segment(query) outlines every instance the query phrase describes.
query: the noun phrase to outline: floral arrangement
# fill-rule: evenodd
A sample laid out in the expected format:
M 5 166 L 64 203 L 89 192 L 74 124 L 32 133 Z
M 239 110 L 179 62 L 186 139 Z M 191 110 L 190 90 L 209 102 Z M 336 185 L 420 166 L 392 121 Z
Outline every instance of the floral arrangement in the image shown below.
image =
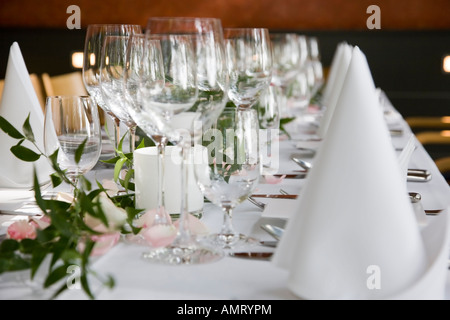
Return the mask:
M 51 185 L 55 188 L 63 182 L 72 184 L 74 191 L 73 195 L 59 193 L 57 199 L 48 199 L 42 195 L 36 172 L 33 177 L 33 186 L 36 204 L 44 214 L 41 218 L 31 217 L 27 220 L 16 221 L 8 227 L 7 238 L 0 243 L 0 273 L 25 270 L 29 270 L 32 280 L 40 268 L 48 268 L 43 284 L 44 288 L 56 287 L 52 299 L 68 289 L 66 281 L 70 267 L 76 265 L 80 269 L 79 280 L 82 288 L 89 298 L 95 298 L 90 287 L 89 279 L 94 276 L 104 287 L 113 288 L 115 283 L 111 275 L 98 275 L 90 266 L 92 257 L 104 254 L 124 236 L 137 238 L 152 247 L 158 247 L 170 244 L 177 234 L 177 222 L 162 226 L 152 224 L 157 210 L 145 211 L 134 207 L 134 192 L 119 194 L 116 182 L 112 181 L 97 182 L 97 188 L 93 188 L 91 182 L 82 175 L 77 186 L 71 181 L 57 163 L 58 151 L 48 156 L 41 151 L 36 143 L 28 116 L 22 127 L 22 132 L 13 127 L 6 119 L 0 116 L 0 129 L 18 142 L 15 146 L 11 147 L 11 151 L 18 159 L 32 163 L 43 157 L 48 158 L 55 172 L 51 176 Z M 132 180 L 134 173 L 132 169 L 122 170 L 124 166 L 131 168 L 133 154 L 122 152 L 123 138 L 116 152 L 118 156 L 105 162 L 115 164 L 114 180 L 120 182 L 127 191 L 134 191 Z M 190 216 L 190 230 L 195 234 L 209 233 L 206 228 L 196 217 Z M 84 143 L 76 151 L 75 161 L 79 162 L 83 153 Z M 31 142 L 35 150 L 22 146 L 25 141 Z M 143 147 L 142 142 L 137 148 Z

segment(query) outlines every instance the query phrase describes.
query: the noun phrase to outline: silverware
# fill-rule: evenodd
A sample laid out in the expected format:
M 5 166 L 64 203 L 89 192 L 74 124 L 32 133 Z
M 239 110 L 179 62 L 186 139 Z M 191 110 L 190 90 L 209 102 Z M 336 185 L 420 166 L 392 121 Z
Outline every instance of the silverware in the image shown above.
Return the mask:
M 401 129 L 390 129 L 389 131 L 391 136 L 402 136 L 403 134 L 403 130 Z
M 298 158 L 294 156 L 290 158 L 292 159 L 292 160 L 305 170 L 305 172 L 307 172 L 312 168 L 312 164 L 308 162 Z
M 410 182 L 423 182 L 430 181 L 432 177 L 430 171 L 425 169 L 408 169 L 407 174 L 407 181 Z M 294 156 L 290 158 L 296 163 L 307 172 L 312 168 L 312 163 L 309 162 L 298 158 Z M 289 178 L 296 178 L 294 175 Z
M 236 252 L 228 254 L 231 257 L 243 258 L 247 259 L 266 260 L 270 260 L 273 255 L 273 252 Z
M 260 241 L 260 245 L 268 247 L 276 247 L 278 243 L 278 241 Z
M 266 209 L 265 208 L 265 204 L 257 200 L 252 197 L 248 197 L 247 200 L 254 204 L 254 205 L 258 207 L 262 210 Z
M 439 214 L 441 212 L 445 210 L 443 209 L 426 209 L 424 210 L 426 215 L 434 216 Z
M 279 178 L 284 177 L 286 179 L 303 179 L 307 178 L 306 172 L 307 171 L 296 174 L 275 174 L 272 176 Z
M 252 194 L 251 198 L 270 198 L 287 199 L 295 199 L 299 196 L 295 195 L 289 194 Z
M 268 233 L 277 240 L 280 240 L 284 232 L 284 229 L 273 225 L 267 224 L 263 224 L 265 225 L 261 225 L 261 229 L 262 229 Z

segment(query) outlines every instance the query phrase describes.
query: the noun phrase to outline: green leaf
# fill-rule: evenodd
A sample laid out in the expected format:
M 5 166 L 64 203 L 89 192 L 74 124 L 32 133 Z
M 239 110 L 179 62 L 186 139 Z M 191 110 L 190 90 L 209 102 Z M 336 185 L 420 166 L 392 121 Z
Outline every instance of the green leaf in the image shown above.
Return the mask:
M 134 149 L 137 150 L 145 147 L 145 139 L 142 139 L 138 146 Z
M 90 191 L 92 188 L 92 183 L 87 179 L 83 176 L 80 176 L 79 179 L 79 181 L 83 187 L 83 190 Z
M 20 246 L 18 241 L 17 240 L 9 239 L 4 239 L 0 244 L 0 253 L 13 252 L 19 249 Z
M 33 178 L 34 176 L 33 183 L 33 187 L 35 194 L 35 198 L 36 202 L 40 209 L 44 212 L 46 212 L 46 206 L 41 194 L 40 187 L 36 171 L 36 168 L 34 168 L 33 171 Z
M 7 121 L 4 117 L 0 116 L 0 129 L 6 133 L 6 134 L 15 139 L 24 139 L 25 137 L 17 130 L 15 128 L 11 123 Z
M 25 254 L 32 254 L 35 249 L 39 247 L 40 247 L 40 245 L 38 241 L 33 239 L 24 239 L 20 241 L 20 252 L 24 253 Z
M 63 265 L 51 271 L 47 277 L 44 283 L 44 288 L 47 288 L 61 280 L 67 276 L 67 270 L 68 266 L 67 265 Z
M 29 112 L 28 116 L 23 125 L 23 131 L 27 139 L 32 142 L 35 142 L 35 138 L 30 124 L 30 114 Z
M 75 161 L 77 165 L 80 162 L 85 146 L 87 142 L 88 138 L 85 138 L 85 139 L 76 150 L 75 153 Z
M 82 271 L 80 279 L 81 284 L 84 291 L 90 298 L 90 299 L 94 299 L 95 298 L 93 294 L 90 289 L 89 283 L 87 279 L 87 267 L 89 263 L 89 258 L 95 244 L 95 242 L 91 240 L 86 240 L 85 247 L 85 248 L 82 255 Z
M 65 283 L 57 290 L 56 290 L 50 299 L 51 300 L 55 299 L 57 297 L 63 292 L 68 289 L 67 283 Z
M 70 238 L 72 235 L 72 224 L 68 221 L 67 221 L 65 216 L 63 215 L 63 211 L 59 211 L 55 212 L 52 209 L 49 213 L 52 223 L 59 232 L 64 236 Z
M 48 253 L 48 249 L 44 247 L 39 247 L 34 250 L 32 254 L 31 263 L 31 278 L 34 278 L 35 275 Z
M 56 173 L 52 173 L 50 176 L 53 188 L 55 188 L 61 184 L 63 180 L 60 176 L 60 174 L 55 172 Z
M 23 161 L 29 162 L 33 162 L 37 161 L 40 157 L 40 154 L 37 153 L 21 145 L 17 145 L 10 148 L 11 152 L 18 158 Z
M 105 160 L 101 160 L 101 162 L 110 164 L 114 164 L 120 159 L 122 158 L 120 156 L 116 156 L 116 157 L 109 159 Z
M 122 171 L 123 166 L 127 160 L 127 158 L 122 158 L 116 163 L 114 171 L 114 181 L 117 181 L 119 177 L 120 173 L 121 169 Z

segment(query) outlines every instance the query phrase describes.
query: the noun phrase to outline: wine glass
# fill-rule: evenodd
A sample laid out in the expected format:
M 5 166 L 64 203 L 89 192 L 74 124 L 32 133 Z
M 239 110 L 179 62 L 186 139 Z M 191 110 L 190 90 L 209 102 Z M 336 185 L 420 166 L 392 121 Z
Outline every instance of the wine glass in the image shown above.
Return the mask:
M 279 144 L 277 139 L 279 131 L 280 123 L 281 111 L 282 95 L 281 88 L 273 84 L 271 84 L 261 95 L 259 100 L 255 104 L 255 108 L 258 113 L 260 132 L 259 131 L 261 162 L 261 175 L 271 175 L 277 172 L 279 168 L 279 160 L 278 156 L 279 150 Z
M 92 25 L 88 25 L 86 34 L 84 50 L 84 59 L 82 72 L 84 84 L 88 93 L 94 98 L 96 103 L 113 119 L 114 125 L 114 131 L 115 149 L 117 149 L 120 138 L 120 120 L 111 109 L 104 101 L 100 86 L 100 71 L 101 55 L 106 36 L 112 35 L 121 36 L 127 36 L 138 33 L 142 33 L 142 28 L 140 25 L 124 24 L 94 24 Z
M 272 73 L 272 54 L 270 38 L 268 30 L 264 28 L 225 28 L 224 32 L 228 72 L 230 80 L 228 95 L 229 99 L 239 108 L 250 108 L 258 99 L 262 91 L 270 85 Z
M 160 99 L 157 90 L 143 99 L 145 109 L 153 115 L 148 118 L 156 128 L 182 149 L 183 160 L 181 164 L 182 170 L 182 202 L 178 233 L 172 244 L 167 247 L 145 253 L 143 258 L 156 262 L 163 262 L 173 264 L 190 264 L 210 262 L 220 259 L 223 255 L 221 250 L 200 244 L 190 232 L 188 223 L 187 190 L 187 164 L 193 143 L 202 137 L 202 128 L 207 128 L 212 125 L 223 109 L 227 101 L 228 76 L 226 72 L 223 43 L 223 34 L 220 20 L 211 18 L 150 18 L 147 23 L 146 34 L 150 40 L 160 40 L 165 72 L 170 71 L 169 67 L 172 55 L 179 54 L 179 50 L 171 50 L 173 43 L 177 39 L 186 38 L 192 40 L 195 61 L 188 65 L 195 66 L 197 96 L 195 101 L 188 106 L 174 105 L 169 100 Z M 188 47 L 183 50 L 189 52 Z M 165 79 L 170 81 L 166 74 Z
M 130 37 L 127 48 L 124 78 L 124 92 L 127 103 L 128 111 L 131 117 L 148 136 L 152 139 L 156 146 L 158 151 L 157 166 L 158 177 L 157 178 L 157 210 L 155 222 L 159 224 L 168 224 L 169 220 L 166 214 L 164 197 L 165 198 L 163 181 L 164 175 L 164 166 L 165 148 L 168 142 L 168 138 L 155 126 L 151 120 L 154 113 L 151 108 L 147 108 L 143 100 L 150 94 L 161 92 L 165 84 L 165 76 L 160 40 L 151 40 L 143 35 L 137 34 Z
M 126 36 L 105 36 L 104 42 L 100 58 L 100 73 L 99 80 L 102 97 L 104 102 L 119 121 L 125 124 L 130 133 L 130 153 L 134 152 L 135 146 L 135 135 L 137 126 L 135 122 L 129 114 L 127 104 L 129 101 L 125 96 L 123 89 L 124 85 L 126 65 L 126 55 L 128 42 L 130 38 L 130 35 Z
M 234 249 L 242 245 L 255 243 L 254 239 L 235 231 L 232 222 L 232 212 L 237 205 L 247 199 L 258 185 L 260 174 L 260 160 L 258 144 L 258 133 L 259 127 L 257 111 L 252 108 L 248 109 L 241 109 L 233 107 L 226 107 L 213 127 L 204 133 L 202 161 L 195 161 L 194 170 L 199 185 L 206 198 L 216 205 L 222 208 L 224 212 L 224 219 L 220 233 L 211 235 L 209 239 L 212 243 L 225 249 Z
M 72 193 L 77 186 L 79 176 L 86 173 L 94 167 L 98 160 L 101 152 L 101 132 L 100 123 L 97 105 L 92 97 L 86 96 L 51 96 L 46 98 L 46 102 L 44 128 L 44 141 L 45 153 L 49 156 L 59 149 L 57 158 L 57 162 L 62 170 L 66 170 L 66 174 L 70 181 Z M 81 156 L 78 153 L 82 145 L 84 146 Z

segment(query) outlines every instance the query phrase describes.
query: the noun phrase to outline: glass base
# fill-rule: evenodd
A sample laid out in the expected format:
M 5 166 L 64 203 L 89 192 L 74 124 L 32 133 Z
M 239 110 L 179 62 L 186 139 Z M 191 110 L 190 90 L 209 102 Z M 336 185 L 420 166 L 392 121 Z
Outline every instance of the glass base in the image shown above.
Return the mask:
M 213 234 L 205 238 L 205 242 L 206 241 L 213 246 L 222 248 L 223 249 L 231 249 L 231 250 L 251 245 L 256 245 L 260 243 L 256 238 L 249 237 L 243 234 L 227 234 L 221 233 L 219 234 Z
M 171 246 L 155 249 L 145 252 L 142 256 L 145 260 L 156 263 L 175 265 L 187 265 L 208 263 L 217 261 L 223 258 L 224 255 L 222 251 L 206 247 L 200 246 L 196 244 L 191 244 L 184 246 Z

